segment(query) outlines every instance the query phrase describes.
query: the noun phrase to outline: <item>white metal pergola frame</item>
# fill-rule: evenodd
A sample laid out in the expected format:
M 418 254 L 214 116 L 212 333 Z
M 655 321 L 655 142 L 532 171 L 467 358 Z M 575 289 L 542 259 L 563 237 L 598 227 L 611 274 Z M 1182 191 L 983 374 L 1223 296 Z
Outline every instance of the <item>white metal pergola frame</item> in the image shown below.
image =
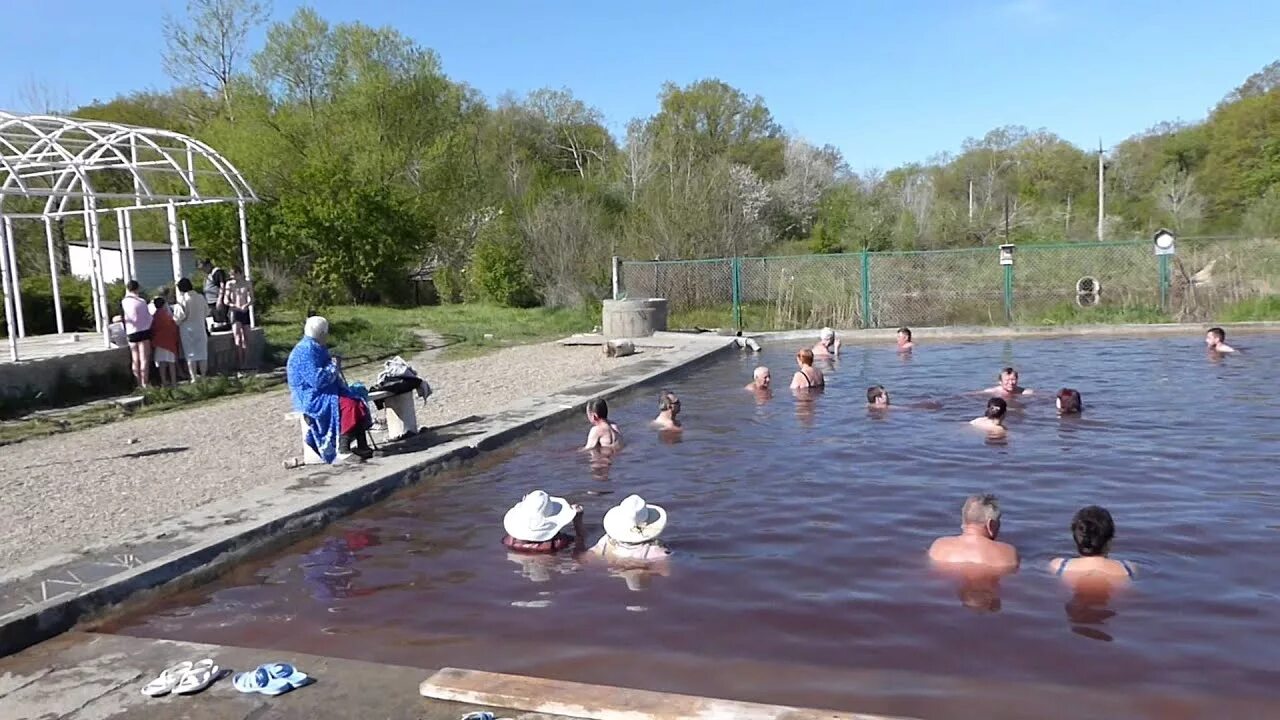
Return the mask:
M 144 210 L 166 210 L 175 284 L 182 277 L 177 207 L 234 202 L 238 210 L 243 270 L 246 281 L 250 280 L 246 204 L 259 199 L 236 168 L 209 145 L 177 132 L 98 121 L 43 115 L 24 115 L 0 111 L 0 277 L 11 360 L 19 360 L 18 339 L 26 337 L 13 222 L 19 220 L 44 222 L 58 334 L 64 333 L 53 225 L 58 218 L 82 216 L 92 264 L 91 281 L 96 329 L 102 334 L 104 347 L 109 347 L 110 312 L 103 273 L 99 217 L 114 213 L 119 234 L 122 270 L 126 280 L 136 279 L 131 214 Z M 44 199 L 41 211 L 5 212 L 9 198 Z M 132 184 L 131 191 L 119 191 L 111 185 Z

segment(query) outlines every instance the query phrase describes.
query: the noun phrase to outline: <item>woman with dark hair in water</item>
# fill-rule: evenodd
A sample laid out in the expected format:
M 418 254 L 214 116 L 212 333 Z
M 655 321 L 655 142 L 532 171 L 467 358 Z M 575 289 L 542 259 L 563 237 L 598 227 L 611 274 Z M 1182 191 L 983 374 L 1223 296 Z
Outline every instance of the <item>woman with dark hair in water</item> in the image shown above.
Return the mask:
M 1004 418 L 1007 411 L 1007 402 L 1001 398 L 990 398 L 987 403 L 985 411 L 983 416 L 970 421 L 971 425 L 987 431 L 988 433 L 1001 435 L 1005 433 Z
M 1080 414 L 1083 408 L 1081 395 L 1077 390 L 1069 388 L 1063 388 L 1057 393 L 1056 400 L 1056 406 L 1059 415 L 1067 415 Z
M 1076 513 L 1071 524 L 1072 535 L 1078 551 L 1078 557 L 1068 558 L 1056 558 L 1050 562 L 1049 569 L 1056 575 L 1070 582 L 1094 579 L 1114 583 L 1126 583 L 1135 576 L 1132 564 L 1107 557 L 1115 532 L 1115 526 L 1112 516 L 1106 509 L 1099 506 L 1087 506 Z

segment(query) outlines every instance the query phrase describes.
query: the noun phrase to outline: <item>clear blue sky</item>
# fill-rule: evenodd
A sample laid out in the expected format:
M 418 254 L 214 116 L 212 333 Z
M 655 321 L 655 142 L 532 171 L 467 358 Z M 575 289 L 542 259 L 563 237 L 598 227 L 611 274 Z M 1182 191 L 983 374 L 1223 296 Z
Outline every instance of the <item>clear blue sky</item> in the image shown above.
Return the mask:
M 717 77 L 766 101 L 781 126 L 816 143 L 837 145 L 855 169 L 889 168 L 958 148 L 964 139 L 1008 123 L 1047 128 L 1082 146 L 1116 143 L 1163 120 L 1197 120 L 1248 75 L 1280 57 L 1280 3 L 1221 0 L 1215 3 L 1168 0 L 995 0 L 991 2 L 811 0 L 801 3 L 711 0 L 524 0 L 451 1 L 317 0 L 312 5 L 328 20 L 393 26 L 439 53 L 448 74 L 493 96 L 545 87 L 566 87 L 604 112 L 616 134 L 629 118 L 654 114 L 661 84 Z M 169 85 L 161 67 L 161 16 L 165 10 L 182 12 L 183 0 L 62 0 L 55 2 L 0 0 L 0 107 L 23 110 L 23 87 L 37 81 L 76 105 L 138 89 L 160 89 Z M 275 0 L 274 16 L 283 19 L 301 2 Z

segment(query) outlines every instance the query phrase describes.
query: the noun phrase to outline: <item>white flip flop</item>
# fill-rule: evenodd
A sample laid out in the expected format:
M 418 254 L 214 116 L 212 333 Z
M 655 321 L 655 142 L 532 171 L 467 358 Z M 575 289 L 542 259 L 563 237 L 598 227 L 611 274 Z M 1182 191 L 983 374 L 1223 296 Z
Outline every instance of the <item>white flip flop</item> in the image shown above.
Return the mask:
M 163 671 L 158 676 L 141 689 L 142 694 L 152 697 L 160 697 L 173 691 L 179 684 L 185 675 L 193 666 L 192 661 L 183 661 Z
M 199 661 L 183 674 L 173 693 L 184 695 L 195 694 L 207 688 L 219 676 L 220 668 L 212 660 L 207 658 Z

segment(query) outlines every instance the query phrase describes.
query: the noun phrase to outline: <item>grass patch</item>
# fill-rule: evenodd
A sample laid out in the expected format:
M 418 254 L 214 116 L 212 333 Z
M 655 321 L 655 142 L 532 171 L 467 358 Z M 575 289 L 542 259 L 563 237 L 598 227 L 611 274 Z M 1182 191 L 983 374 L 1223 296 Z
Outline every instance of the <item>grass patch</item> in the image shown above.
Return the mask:
M 1257 321 L 1280 320 L 1280 297 L 1266 297 L 1244 300 L 1224 306 L 1217 316 L 1218 321 L 1223 323 Z
M 671 330 L 712 329 L 735 329 L 733 309 L 731 305 L 723 305 L 680 311 L 674 311 L 669 314 L 668 325 Z M 764 304 L 744 304 L 741 308 L 742 323 L 744 331 L 756 331 L 779 328 L 772 327 L 774 314 L 772 306 Z
M 1154 307 L 1101 307 L 1083 308 L 1073 303 L 1065 303 L 1049 310 L 1018 318 L 1020 324 L 1026 324 L 1044 326 L 1057 326 L 1091 324 L 1153 324 L 1175 322 L 1170 315 Z
M 579 332 L 589 331 L 600 322 L 598 309 L 506 308 L 475 304 L 460 304 L 409 308 L 393 308 L 377 306 L 337 306 L 324 309 L 322 313 L 330 322 L 330 345 L 334 353 L 343 356 L 348 365 L 377 361 L 396 355 L 409 355 L 423 349 L 416 331 L 426 330 L 443 336 L 447 344 L 444 355 L 448 359 L 471 357 L 501 348 L 555 339 Z M 301 335 L 304 316 L 301 312 L 276 312 L 265 324 L 268 360 L 277 365 L 283 365 L 290 350 Z

